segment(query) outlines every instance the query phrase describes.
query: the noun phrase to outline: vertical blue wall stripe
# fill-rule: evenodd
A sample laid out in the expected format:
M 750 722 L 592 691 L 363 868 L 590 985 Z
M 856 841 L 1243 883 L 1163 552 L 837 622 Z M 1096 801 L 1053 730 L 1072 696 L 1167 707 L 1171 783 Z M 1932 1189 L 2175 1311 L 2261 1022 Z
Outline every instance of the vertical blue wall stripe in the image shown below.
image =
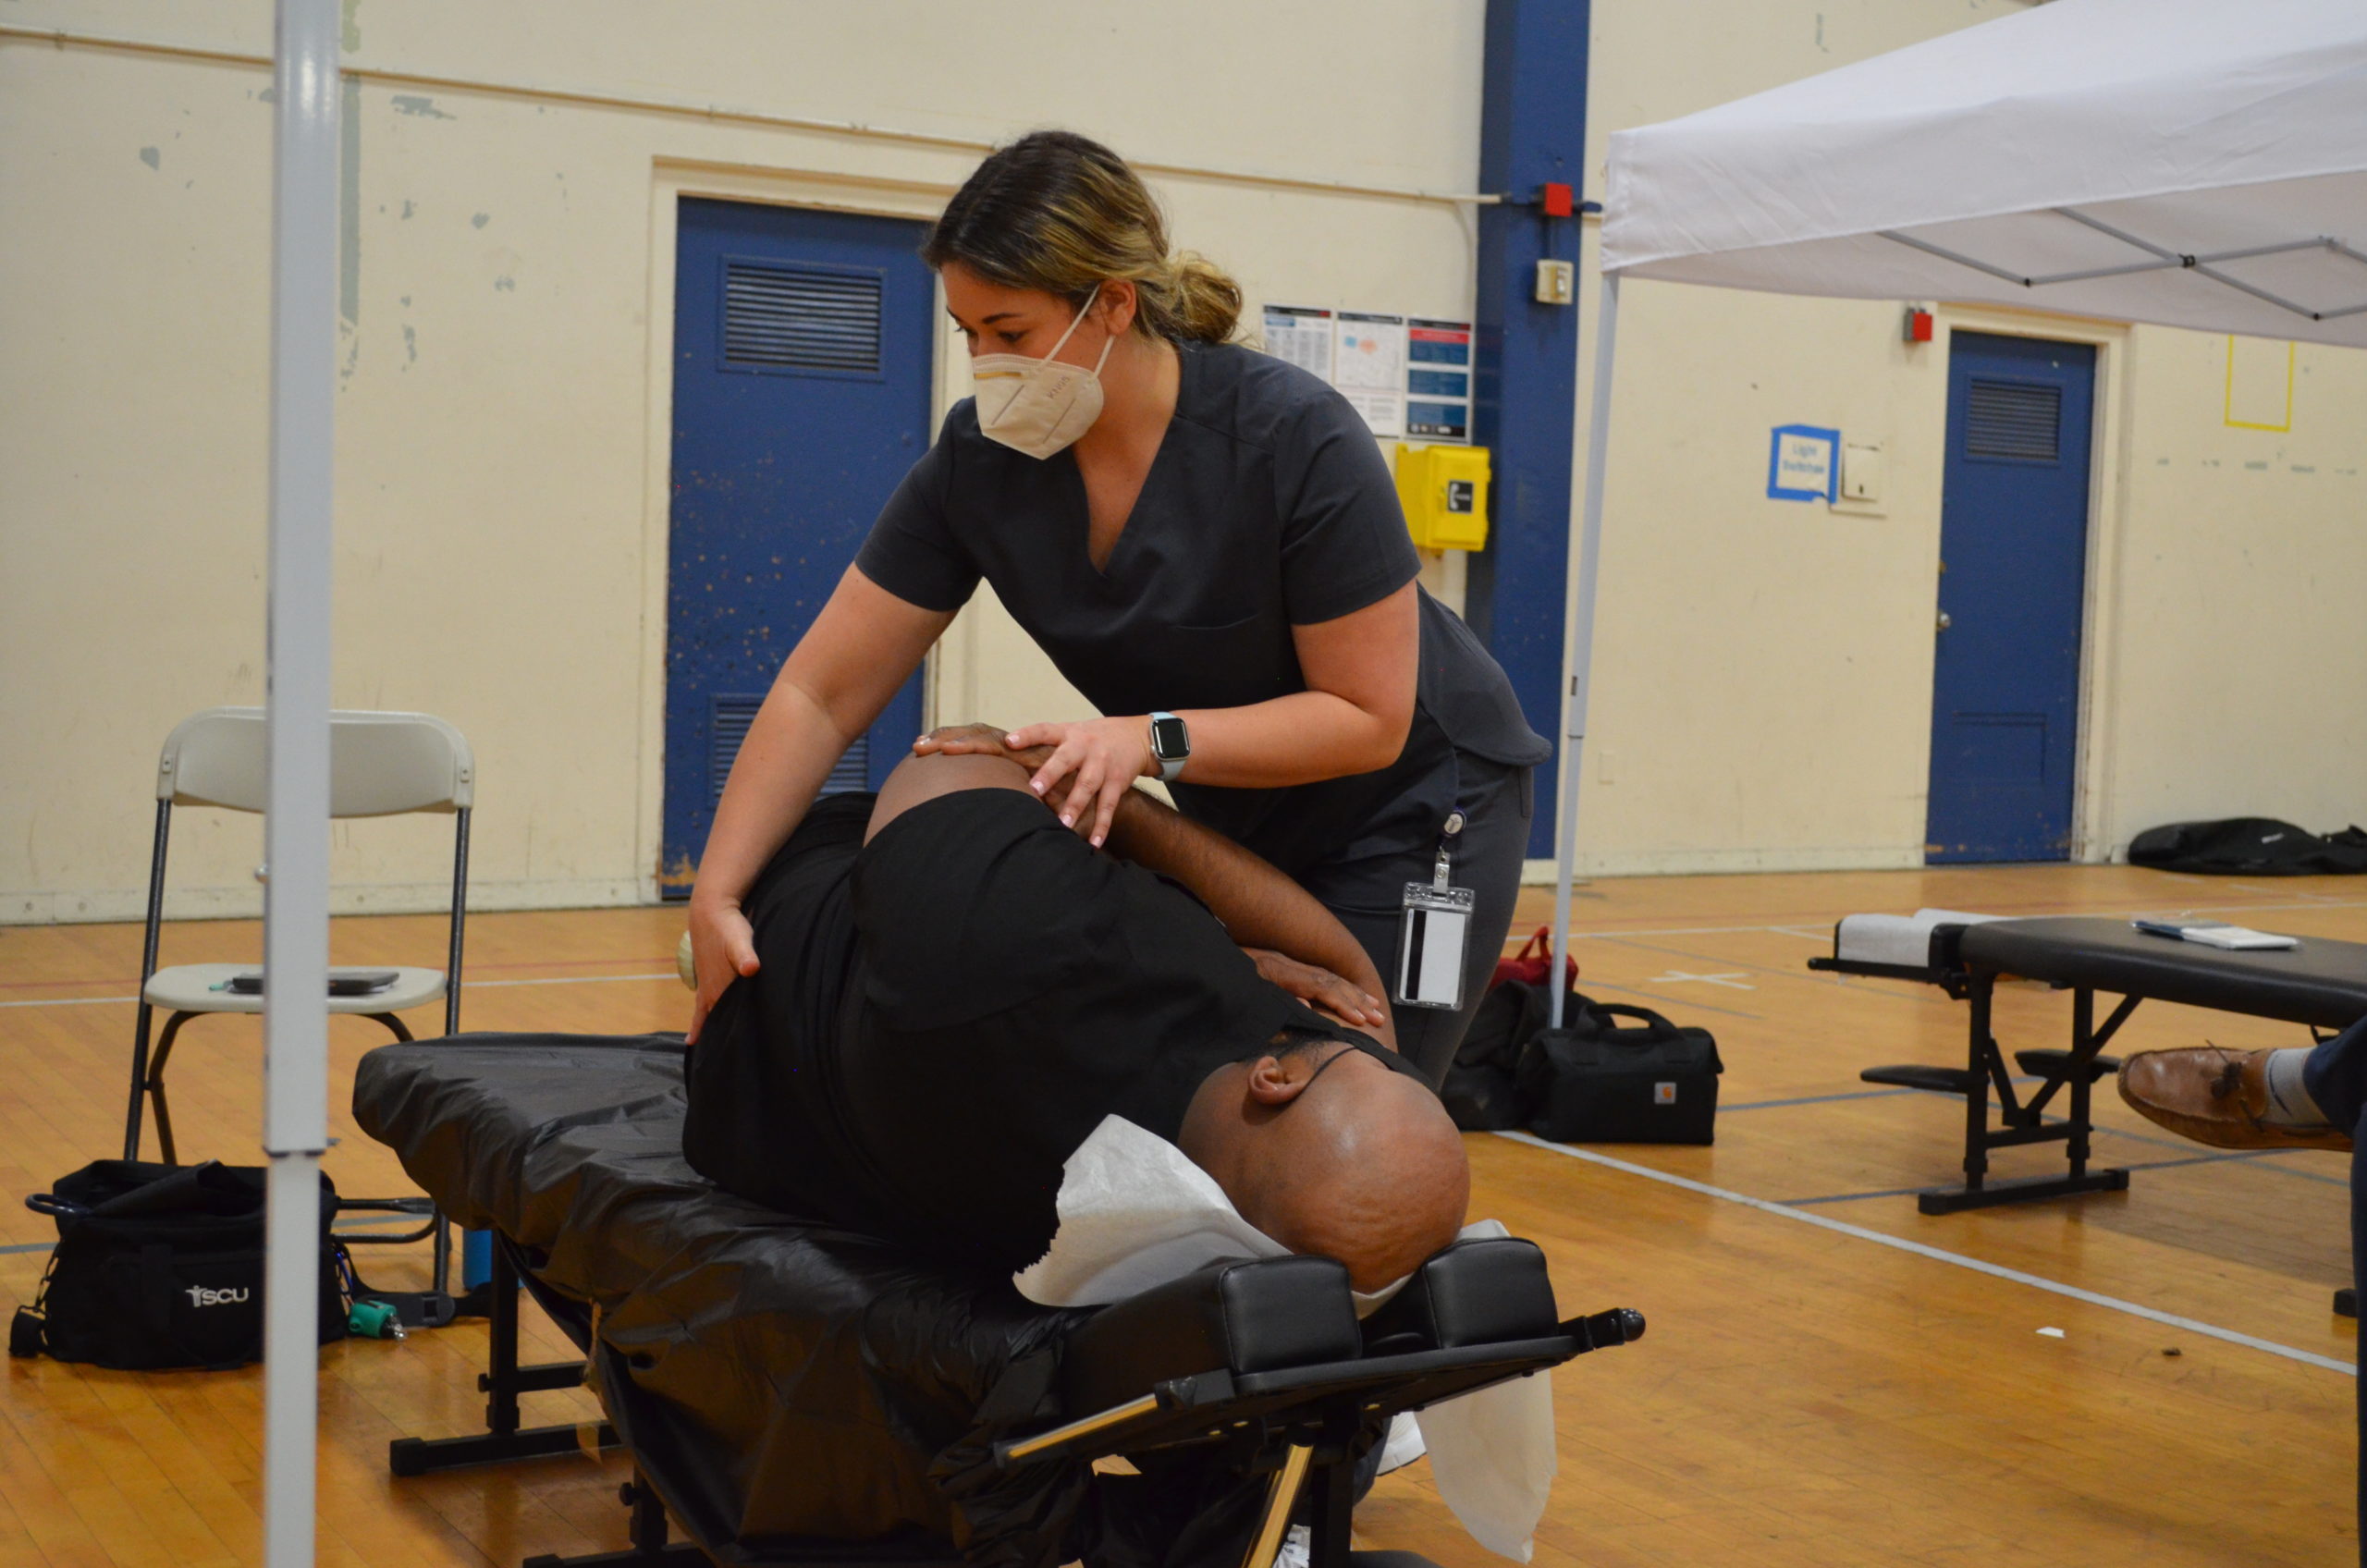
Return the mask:
M 1579 219 L 1547 219 L 1534 204 L 1482 207 L 1478 212 L 1474 440 L 1494 454 L 1490 546 L 1470 559 L 1466 619 L 1510 676 L 1530 726 L 1561 749 L 1560 718 L 1572 496 L 1578 325 L 1576 307 L 1539 304 L 1533 300 L 1534 263 L 1545 257 L 1577 262 Z M 1588 0 L 1487 0 L 1479 189 L 1531 202 L 1547 181 L 1583 186 Z M 1538 810 L 1527 853 L 1539 859 L 1554 854 L 1551 771 L 1540 769 Z

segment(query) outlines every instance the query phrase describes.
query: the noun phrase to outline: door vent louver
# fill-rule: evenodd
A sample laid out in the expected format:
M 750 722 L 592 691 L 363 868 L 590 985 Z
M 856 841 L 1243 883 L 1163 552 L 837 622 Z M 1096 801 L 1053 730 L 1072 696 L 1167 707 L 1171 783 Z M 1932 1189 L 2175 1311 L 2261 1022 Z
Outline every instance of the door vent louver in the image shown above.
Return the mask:
M 726 263 L 724 300 L 724 359 L 732 367 L 877 375 L 881 363 L 882 279 L 877 275 L 732 260 Z
M 2060 459 L 2060 388 L 2048 385 L 1971 379 L 1966 409 L 1964 454 L 1968 457 L 2053 461 Z

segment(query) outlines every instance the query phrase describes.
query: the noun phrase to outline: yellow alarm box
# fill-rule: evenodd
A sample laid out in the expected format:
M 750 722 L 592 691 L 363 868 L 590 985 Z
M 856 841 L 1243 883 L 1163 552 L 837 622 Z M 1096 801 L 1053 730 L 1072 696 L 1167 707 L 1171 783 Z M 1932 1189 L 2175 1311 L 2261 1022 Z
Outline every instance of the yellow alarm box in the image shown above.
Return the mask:
M 1396 449 L 1395 484 L 1413 542 L 1423 549 L 1478 550 L 1486 544 L 1490 458 L 1488 448 L 1449 445 L 1408 446 L 1401 443 Z

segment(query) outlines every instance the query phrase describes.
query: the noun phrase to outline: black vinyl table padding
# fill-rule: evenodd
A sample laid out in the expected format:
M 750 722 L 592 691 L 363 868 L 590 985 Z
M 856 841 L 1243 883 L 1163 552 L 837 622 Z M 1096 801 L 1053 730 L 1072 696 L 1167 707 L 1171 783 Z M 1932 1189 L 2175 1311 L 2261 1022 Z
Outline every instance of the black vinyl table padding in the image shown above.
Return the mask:
M 2346 1028 L 2367 1015 L 2367 945 L 2305 937 L 2294 949 L 2227 950 L 2137 931 L 2125 918 L 2045 917 L 1981 923 L 1963 928 L 1961 960 L 1971 970 L 2335 1029 Z
M 480 1034 L 377 1048 L 362 1058 L 353 1104 L 362 1130 L 396 1149 L 407 1171 L 461 1226 L 496 1231 L 514 1243 L 538 1288 L 597 1308 L 601 1398 L 689 1529 L 725 1561 L 762 1561 L 767 1543 L 812 1537 L 874 1543 L 908 1539 L 918 1555 L 944 1556 L 950 1541 L 977 1562 L 1040 1562 L 1085 1506 L 1091 1478 L 1082 1466 L 954 1495 L 930 1473 L 950 1450 L 984 1447 L 983 1411 L 1023 1422 L 1050 1419 L 1061 1341 L 1086 1314 L 1028 1304 L 1004 1279 L 953 1275 L 879 1241 L 784 1216 L 721 1192 L 690 1169 L 681 1152 L 683 1047 L 674 1038 Z

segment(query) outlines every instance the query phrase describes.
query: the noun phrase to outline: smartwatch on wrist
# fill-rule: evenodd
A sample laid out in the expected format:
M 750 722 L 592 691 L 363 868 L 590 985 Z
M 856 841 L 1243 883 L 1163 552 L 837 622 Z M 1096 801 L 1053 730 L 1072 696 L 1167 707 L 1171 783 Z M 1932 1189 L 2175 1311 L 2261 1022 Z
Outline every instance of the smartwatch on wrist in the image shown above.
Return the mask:
M 1191 755 L 1188 730 L 1184 720 L 1174 713 L 1159 712 L 1149 715 L 1150 750 L 1159 766 L 1159 776 L 1162 782 L 1173 782 L 1178 777 Z

